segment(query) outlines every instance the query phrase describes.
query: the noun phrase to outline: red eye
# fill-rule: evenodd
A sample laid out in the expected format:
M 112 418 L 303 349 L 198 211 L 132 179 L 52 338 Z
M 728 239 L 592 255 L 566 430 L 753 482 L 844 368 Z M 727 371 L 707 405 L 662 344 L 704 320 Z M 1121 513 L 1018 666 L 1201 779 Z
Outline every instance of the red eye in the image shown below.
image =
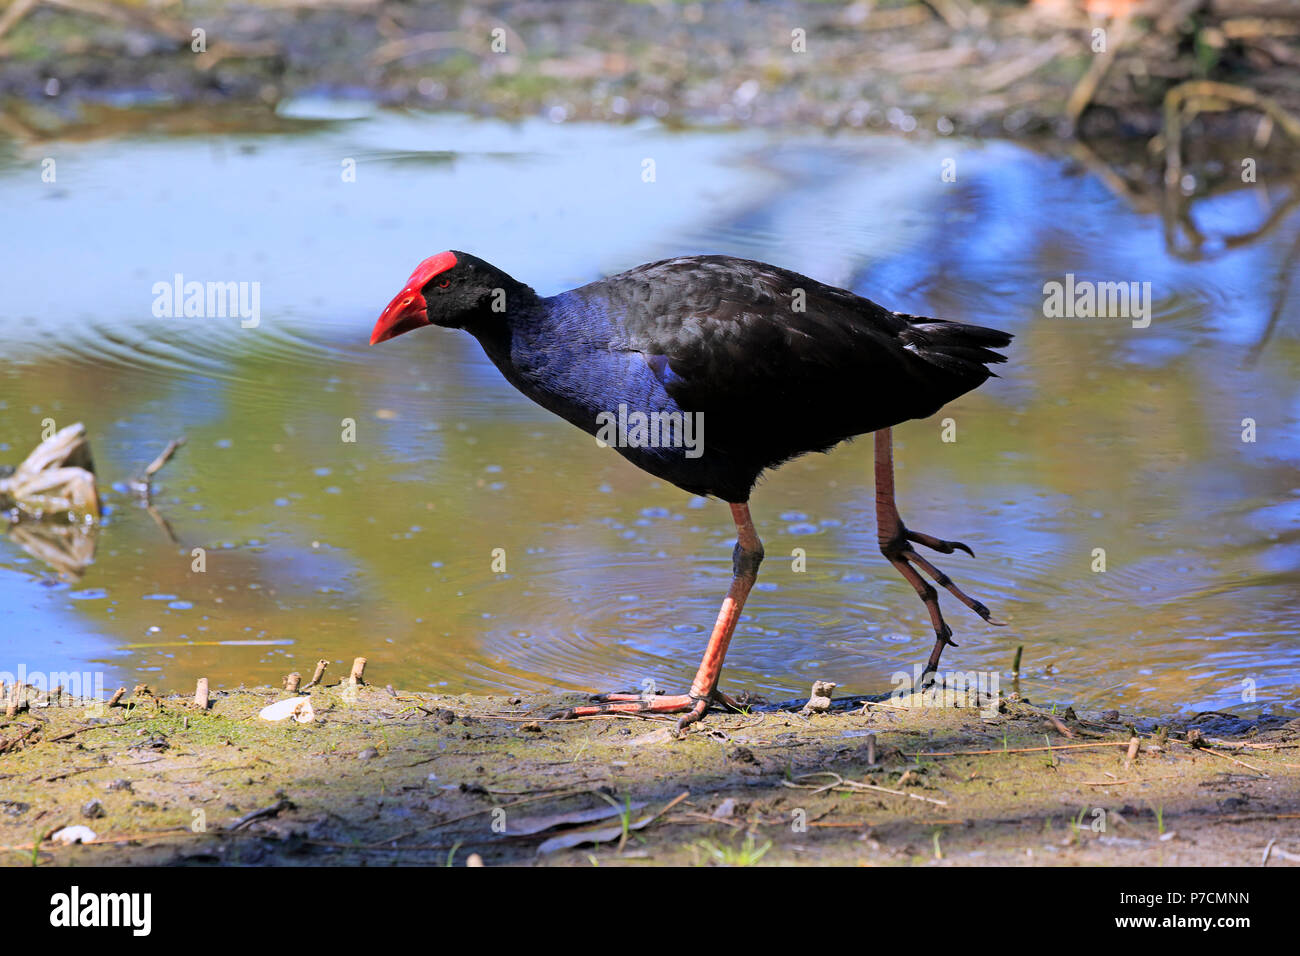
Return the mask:
M 445 280 L 439 284 L 439 288 L 447 288 L 450 284 L 450 280 Z

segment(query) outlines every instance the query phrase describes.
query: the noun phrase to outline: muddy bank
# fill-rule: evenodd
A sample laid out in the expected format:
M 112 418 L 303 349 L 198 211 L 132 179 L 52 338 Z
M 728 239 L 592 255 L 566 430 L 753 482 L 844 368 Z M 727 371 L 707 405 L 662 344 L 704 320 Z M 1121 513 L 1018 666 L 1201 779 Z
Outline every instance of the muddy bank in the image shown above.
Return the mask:
M 47 104 L 57 115 L 81 101 L 183 104 L 231 101 L 274 103 L 288 96 L 324 94 L 506 117 L 544 115 L 558 121 L 651 118 L 679 123 L 883 129 L 1005 136 L 1060 134 L 1150 136 L 1163 129 L 1169 91 L 1186 81 L 1219 81 L 1246 88 L 1245 101 L 1208 88 L 1188 92 L 1203 120 L 1223 108 L 1248 110 L 1252 132 L 1267 101 L 1294 111 L 1300 100 L 1292 75 L 1300 56 L 1300 14 L 1273 0 L 1204 0 L 1200 2 L 1113 4 L 1117 17 L 1091 16 L 1075 3 L 689 3 L 525 2 L 412 4 L 377 0 L 210 0 L 148 7 L 95 0 L 17 0 L 0 24 L 0 96 Z
M 1300 861 L 1300 721 L 1269 717 L 1247 720 L 1214 713 L 1176 722 L 1039 707 L 1017 700 L 922 699 L 844 700 L 831 712 L 760 711 L 714 715 L 678 739 L 669 720 L 625 718 L 554 721 L 543 718 L 575 697 L 457 697 L 340 685 L 311 690 L 311 722 L 268 722 L 257 714 L 289 694 L 268 688 L 215 692 L 207 711 L 183 697 L 157 698 L 140 689 L 109 709 L 33 695 L 33 706 L 0 724 L 0 847 L 8 865 L 223 864 L 466 864 L 474 854 L 487 865 L 691 864 L 1053 865 L 1293 865 Z M 61 845 L 50 836 L 75 825 L 89 844 Z

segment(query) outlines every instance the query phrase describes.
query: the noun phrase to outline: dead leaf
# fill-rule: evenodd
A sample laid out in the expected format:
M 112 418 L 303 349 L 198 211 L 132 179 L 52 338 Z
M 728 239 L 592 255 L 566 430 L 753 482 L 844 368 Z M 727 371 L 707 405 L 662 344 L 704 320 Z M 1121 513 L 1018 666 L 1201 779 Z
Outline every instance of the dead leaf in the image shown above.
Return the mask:
M 547 840 L 538 847 L 538 854 L 543 855 L 589 843 L 611 842 L 623 836 L 624 828 L 621 824 L 565 832 Z M 628 824 L 626 829 L 630 832 L 643 829 L 689 796 L 689 791 L 685 791 L 656 813 L 646 815 Z
M 506 833 L 510 835 L 528 835 L 538 833 L 561 826 L 595 822 L 617 816 L 626 811 L 624 806 L 603 805 L 584 810 L 515 819 L 507 817 Z M 640 810 L 646 806 L 645 802 L 631 804 L 631 811 Z

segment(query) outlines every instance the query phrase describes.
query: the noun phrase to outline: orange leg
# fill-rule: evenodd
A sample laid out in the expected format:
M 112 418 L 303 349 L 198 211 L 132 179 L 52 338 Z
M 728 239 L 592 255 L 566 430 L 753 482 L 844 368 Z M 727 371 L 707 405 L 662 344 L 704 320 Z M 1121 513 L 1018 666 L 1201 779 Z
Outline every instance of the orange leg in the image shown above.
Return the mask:
M 918 568 L 951 593 L 988 623 L 1001 626 L 1002 622 L 994 620 L 985 604 L 968 596 L 944 573 L 913 550 L 910 541 L 948 555 L 960 549 L 974 557 L 973 551 L 961 542 L 947 541 L 925 534 L 908 530 L 902 522 L 895 504 L 891 429 L 885 428 L 875 432 L 876 507 L 878 524 L 878 540 L 881 552 L 917 592 L 929 614 L 936 638 L 923 675 L 923 680 L 936 672 L 943 649 L 946 645 L 958 646 L 951 640 L 952 630 L 943 619 L 935 588 L 918 572 Z
M 613 694 L 600 696 L 590 705 L 575 707 L 563 713 L 567 717 L 594 716 L 615 713 L 666 713 L 687 712 L 678 722 L 679 729 L 701 719 L 713 702 L 735 705 L 717 690 L 717 684 L 731 639 L 747 598 L 757 578 L 757 571 L 764 554 L 762 545 L 755 531 L 747 503 L 731 503 L 730 507 L 738 532 L 738 540 L 733 553 L 733 581 L 721 607 L 702 660 L 688 694 L 674 695 L 651 695 Z

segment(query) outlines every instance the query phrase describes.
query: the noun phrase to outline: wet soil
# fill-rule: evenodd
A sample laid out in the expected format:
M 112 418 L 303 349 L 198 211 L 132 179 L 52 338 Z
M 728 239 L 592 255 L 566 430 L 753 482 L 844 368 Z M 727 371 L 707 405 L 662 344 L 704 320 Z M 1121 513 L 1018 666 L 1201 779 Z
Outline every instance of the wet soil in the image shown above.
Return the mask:
M 312 689 L 313 722 L 268 722 L 258 711 L 291 695 L 268 687 L 217 693 L 206 712 L 182 697 L 155 698 L 140 690 L 112 709 L 44 699 L 0 725 L 0 856 L 8 865 L 233 864 L 463 864 L 561 865 L 1251 865 L 1288 866 L 1300 861 L 1300 721 L 1267 716 L 1251 720 L 1215 713 L 1173 721 L 1037 707 L 1015 697 L 992 703 L 960 696 L 838 700 L 834 711 L 804 715 L 787 709 L 714 714 L 679 737 L 671 720 L 642 718 L 544 719 L 575 697 L 457 697 L 340 685 Z M 89 827 L 86 844 L 61 845 L 50 836 L 68 825 Z

